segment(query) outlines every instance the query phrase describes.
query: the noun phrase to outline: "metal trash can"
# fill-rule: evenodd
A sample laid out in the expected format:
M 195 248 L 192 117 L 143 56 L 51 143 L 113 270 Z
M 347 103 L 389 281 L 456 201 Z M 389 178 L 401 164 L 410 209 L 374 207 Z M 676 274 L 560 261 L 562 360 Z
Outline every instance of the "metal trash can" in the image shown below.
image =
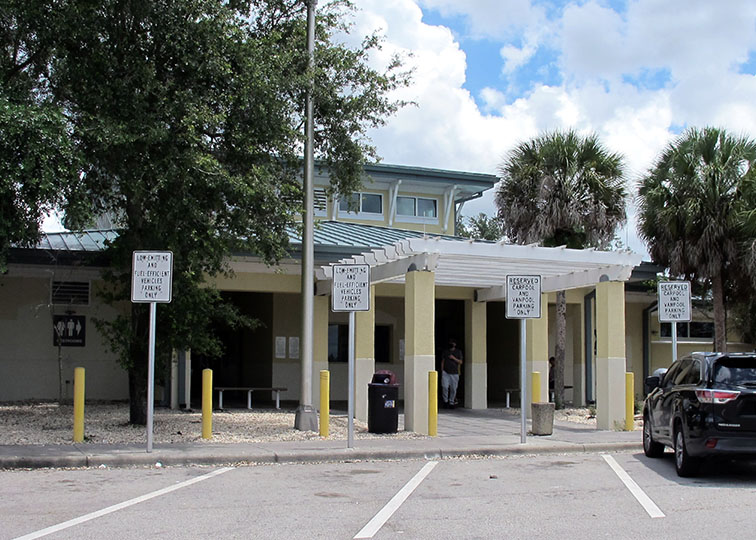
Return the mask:
M 396 382 L 396 377 L 393 372 L 386 370 L 379 370 L 373 376 L 372 381 L 368 385 L 368 431 L 372 433 L 396 433 L 398 428 L 398 394 L 399 386 Z

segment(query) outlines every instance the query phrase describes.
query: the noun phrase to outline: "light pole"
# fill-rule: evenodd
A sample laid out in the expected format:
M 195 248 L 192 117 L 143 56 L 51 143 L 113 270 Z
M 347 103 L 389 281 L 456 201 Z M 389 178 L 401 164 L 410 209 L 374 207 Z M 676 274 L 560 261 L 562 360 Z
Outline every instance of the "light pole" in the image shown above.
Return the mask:
M 305 163 L 303 188 L 304 192 L 303 227 L 301 254 L 301 297 L 302 301 L 300 353 L 301 363 L 301 386 L 300 403 L 295 416 L 295 428 L 301 430 L 318 431 L 317 415 L 312 403 L 313 330 L 313 297 L 314 293 L 313 236 L 313 213 L 314 209 L 313 190 L 314 163 L 313 138 L 313 126 L 312 77 L 308 78 L 305 102 Z M 307 0 L 307 37 L 308 71 L 310 73 L 314 65 L 314 44 L 316 0 Z

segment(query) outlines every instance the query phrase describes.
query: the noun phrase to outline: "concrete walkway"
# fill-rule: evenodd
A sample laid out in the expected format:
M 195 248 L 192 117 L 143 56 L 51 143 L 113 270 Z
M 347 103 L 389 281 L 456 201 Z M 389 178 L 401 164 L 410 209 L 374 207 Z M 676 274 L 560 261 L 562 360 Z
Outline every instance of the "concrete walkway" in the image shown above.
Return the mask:
M 553 434 L 548 436 L 528 436 L 525 444 L 521 443 L 520 419 L 497 410 L 477 410 L 458 409 L 451 411 L 440 411 L 437 438 L 401 439 L 389 436 L 373 439 L 355 439 L 354 448 L 348 449 L 344 440 L 312 440 L 306 441 L 228 444 L 213 443 L 169 444 L 155 444 L 151 453 L 146 453 L 146 444 L 136 445 L 130 444 L 18 445 L 0 445 L 0 469 L 60 467 L 115 467 L 169 465 L 215 465 L 241 463 L 280 463 L 407 459 L 438 459 L 469 456 L 499 456 L 526 454 L 625 451 L 642 451 L 641 431 L 625 432 L 599 431 L 592 427 L 570 422 L 555 422 Z

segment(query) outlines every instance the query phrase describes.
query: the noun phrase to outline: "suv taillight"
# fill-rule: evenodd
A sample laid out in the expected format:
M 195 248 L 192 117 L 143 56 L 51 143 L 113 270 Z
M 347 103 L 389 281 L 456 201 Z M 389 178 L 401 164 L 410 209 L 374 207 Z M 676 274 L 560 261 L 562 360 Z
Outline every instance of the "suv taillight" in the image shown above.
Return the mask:
M 700 389 L 695 391 L 697 398 L 701 403 L 716 404 L 723 404 L 736 399 L 740 395 L 740 391 L 720 390 Z

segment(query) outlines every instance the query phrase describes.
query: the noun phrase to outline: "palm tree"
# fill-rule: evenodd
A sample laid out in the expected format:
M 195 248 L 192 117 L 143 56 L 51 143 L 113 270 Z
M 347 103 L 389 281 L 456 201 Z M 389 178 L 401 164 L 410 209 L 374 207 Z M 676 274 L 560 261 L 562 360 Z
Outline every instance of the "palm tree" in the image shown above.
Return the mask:
M 746 273 L 742 249 L 746 240 L 742 217 L 747 185 L 752 185 L 756 160 L 756 142 L 744 137 L 735 137 L 720 129 L 708 127 L 701 130 L 693 128 L 687 130 L 662 153 L 657 162 L 643 179 L 639 191 L 639 233 L 648 246 L 653 261 L 668 267 L 673 275 L 702 280 L 711 286 L 715 325 L 715 350 L 726 352 L 725 286 L 729 277 L 739 277 Z
M 623 158 L 618 154 L 610 152 L 603 146 L 595 134 L 584 136 L 570 130 L 550 132 L 518 145 L 499 168 L 503 178 L 497 190 L 496 202 L 504 233 L 513 242 L 522 244 L 539 243 L 545 246 L 566 246 L 570 248 L 606 247 L 614 237 L 616 228 L 625 222 L 626 193 L 623 176 Z M 556 305 L 556 334 L 554 390 L 556 408 L 564 407 L 564 382 L 566 323 L 566 293 L 559 290 Z

